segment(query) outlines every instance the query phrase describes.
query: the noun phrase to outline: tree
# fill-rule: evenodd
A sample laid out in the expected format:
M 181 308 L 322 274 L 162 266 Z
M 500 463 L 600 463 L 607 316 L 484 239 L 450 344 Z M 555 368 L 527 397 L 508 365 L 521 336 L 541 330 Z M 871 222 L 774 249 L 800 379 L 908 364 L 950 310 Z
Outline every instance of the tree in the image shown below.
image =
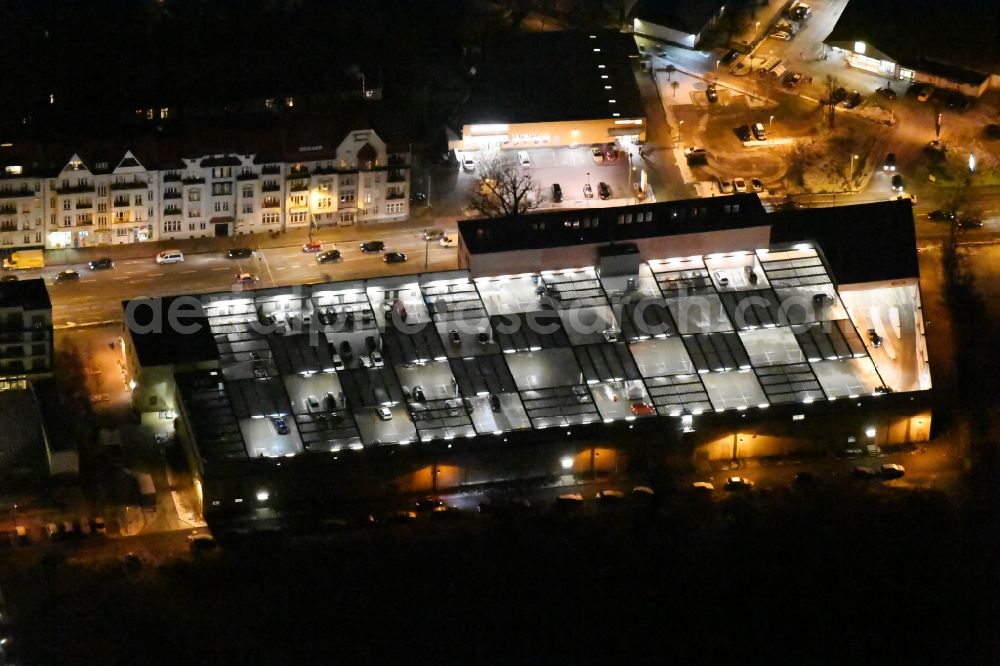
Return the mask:
M 665 68 L 666 73 L 667 71 L 668 77 L 668 81 L 672 80 L 671 79 L 672 73 L 676 72 L 676 67 L 672 64 L 667 64 Z
M 516 167 L 502 152 L 498 152 L 481 161 L 479 167 L 479 178 L 471 185 L 469 206 L 485 217 L 511 220 L 539 206 L 543 200 L 539 186 L 527 171 Z
M 843 89 L 840 87 L 839 80 L 835 77 L 831 75 L 827 75 L 824 84 L 824 95 L 819 102 L 827 108 L 827 122 L 830 127 L 834 127 L 836 104 L 842 100 Z
M 679 86 L 679 82 L 677 81 L 672 81 L 671 83 L 671 87 L 673 91 L 673 95 L 674 99 L 676 97 L 676 93 Z

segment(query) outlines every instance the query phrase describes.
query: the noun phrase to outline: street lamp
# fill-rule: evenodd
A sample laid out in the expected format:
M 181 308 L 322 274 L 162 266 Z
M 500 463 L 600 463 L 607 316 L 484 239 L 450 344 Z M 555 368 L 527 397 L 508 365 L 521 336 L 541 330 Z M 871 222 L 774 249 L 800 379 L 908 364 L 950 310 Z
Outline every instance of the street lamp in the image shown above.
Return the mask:
M 721 60 L 717 59 L 716 66 L 716 71 L 718 71 L 719 66 L 721 62 Z
M 849 183 L 849 187 L 853 189 L 854 173 L 854 162 L 859 156 L 856 154 L 852 154 L 851 159 L 850 166 Z
M 771 128 L 772 122 L 773 124 L 774 115 L 771 115 L 769 121 L 768 129 L 770 130 Z
M 679 146 L 682 142 L 682 128 L 684 121 L 685 120 L 680 120 L 678 124 L 678 144 Z
M 757 21 L 755 27 L 755 32 L 759 30 L 760 21 Z

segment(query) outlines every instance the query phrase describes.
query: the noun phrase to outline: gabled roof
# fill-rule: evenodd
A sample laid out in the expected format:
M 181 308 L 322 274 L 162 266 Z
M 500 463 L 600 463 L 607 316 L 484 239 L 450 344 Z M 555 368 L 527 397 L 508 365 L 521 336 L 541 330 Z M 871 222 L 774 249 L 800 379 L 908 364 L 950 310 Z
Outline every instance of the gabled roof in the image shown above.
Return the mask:
M 915 229 L 911 202 L 907 199 L 825 208 L 800 209 L 773 213 L 767 216 L 771 224 L 771 245 L 804 242 L 814 242 L 819 245 L 836 280 L 841 284 L 876 282 L 919 277 Z

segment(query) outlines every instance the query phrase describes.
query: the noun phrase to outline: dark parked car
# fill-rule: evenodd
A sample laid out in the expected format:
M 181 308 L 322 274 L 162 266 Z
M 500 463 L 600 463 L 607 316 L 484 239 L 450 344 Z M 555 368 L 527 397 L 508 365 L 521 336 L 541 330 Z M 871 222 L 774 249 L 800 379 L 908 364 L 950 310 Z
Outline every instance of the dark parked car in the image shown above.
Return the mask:
M 842 87 L 837 87 L 831 94 L 831 102 L 835 104 L 839 103 L 847 99 L 848 95 L 848 91 Z
M 407 257 L 404 253 L 396 252 L 389 252 L 384 255 L 384 259 L 385 263 L 391 264 L 396 263 L 401 263 L 406 261 Z
M 385 249 L 385 245 L 383 241 L 369 241 L 360 244 L 360 248 L 363 253 L 376 253 L 381 252 Z
M 110 269 L 114 267 L 114 263 L 112 259 L 108 258 L 102 258 L 89 262 L 89 268 L 92 270 L 101 270 Z
M 561 186 L 557 183 L 552 184 L 552 194 L 553 202 L 558 203 L 562 202 L 562 191 Z
M 961 229 L 980 228 L 983 226 L 983 220 L 976 218 L 963 218 L 956 221 L 956 223 Z
M 709 103 L 715 103 L 718 99 L 718 95 L 716 85 L 713 83 L 707 86 L 706 92 L 706 96 Z
M 289 435 L 289 429 L 286 422 L 284 418 L 280 417 L 273 417 L 272 421 L 276 431 L 280 435 Z
M 227 258 L 233 259 L 248 258 L 252 256 L 253 250 L 249 248 L 234 248 L 228 250 L 226 254 Z
M 489 397 L 489 401 L 492 411 L 497 412 L 502 412 L 502 407 L 501 402 L 498 395 L 492 392 Z
M 740 140 L 745 142 L 752 140 L 752 136 L 751 129 L 749 125 L 743 125 L 736 129 L 738 136 Z
M 80 273 L 74 270 L 64 270 L 56 275 L 56 281 L 62 282 L 65 281 L 74 281 L 80 279 Z
M 341 257 L 340 251 L 336 249 L 325 251 L 316 255 L 318 263 L 322 264 L 331 263 L 339 260 Z
M 877 88 L 876 93 L 888 100 L 896 100 L 897 96 L 896 92 L 892 89 L 888 87 L 883 88 Z
M 875 329 L 868 329 L 867 335 L 872 347 L 877 348 L 881 347 L 882 343 L 882 339 Z
M 606 200 L 611 198 L 611 192 L 610 188 L 607 183 L 603 182 L 599 182 L 598 189 L 599 195 L 602 200 Z
M 891 184 L 892 190 L 896 192 L 901 192 L 904 188 L 904 183 L 901 175 L 897 174 L 892 177 Z
M 345 340 L 340 343 L 340 355 L 346 364 L 353 356 L 353 352 L 349 341 Z
M 739 52 L 735 49 L 731 49 L 723 56 L 721 60 L 721 64 L 725 65 L 729 65 L 733 63 L 739 56 Z
M 863 99 L 858 91 L 852 91 L 848 97 L 843 104 L 844 108 L 851 109 L 856 107 L 861 104 Z
M 953 212 L 937 209 L 939 210 L 934 210 L 928 213 L 929 220 L 934 221 L 951 221 L 955 218 L 955 214 Z
M 430 512 L 439 507 L 445 506 L 444 502 L 436 498 L 430 497 L 426 497 L 415 501 L 415 510 L 418 512 Z

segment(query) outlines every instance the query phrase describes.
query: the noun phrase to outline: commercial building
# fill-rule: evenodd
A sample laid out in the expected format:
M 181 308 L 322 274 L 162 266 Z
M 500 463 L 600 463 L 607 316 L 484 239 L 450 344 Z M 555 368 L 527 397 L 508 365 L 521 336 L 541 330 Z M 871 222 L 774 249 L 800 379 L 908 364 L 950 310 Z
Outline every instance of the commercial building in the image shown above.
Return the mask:
M 409 212 L 409 148 L 389 145 L 372 129 L 361 129 L 337 137 L 338 143 L 322 142 L 283 148 L 279 137 L 252 136 L 232 141 L 240 147 L 204 154 L 204 148 L 170 140 L 141 142 L 141 148 L 129 149 L 100 145 L 66 156 L 60 149 L 11 146 L 0 150 L 0 249 L 81 247 L 203 237 L 242 235 L 316 225 L 393 222 L 407 219 Z
M 639 0 L 632 5 L 629 15 L 634 33 L 693 49 L 699 45 L 726 10 L 726 3 L 718 0 L 678 0 L 667 2 L 660 0 Z
M 726 460 L 806 437 L 838 448 L 920 441 L 930 437 L 929 378 L 910 204 L 902 201 L 840 208 L 836 216 L 808 211 L 767 215 L 755 195 L 534 215 L 486 236 L 482 220 L 459 223 L 466 270 L 183 297 L 191 314 L 186 332 L 124 328 L 136 391 L 146 392 L 142 349 L 171 350 L 157 355 L 158 378 L 177 411 L 176 427 L 204 491 L 206 514 L 239 522 L 339 497 L 386 491 L 433 490 L 509 478 L 580 473 L 609 464 L 628 452 L 607 443 L 634 434 L 666 454 L 674 436 Z M 886 243 L 865 251 L 848 224 L 861 224 Z M 510 271 L 499 274 L 478 258 L 498 253 Z M 158 313 L 179 301 L 125 304 Z M 593 439 L 605 441 L 596 462 Z M 751 436 L 757 449 L 738 444 Z
M 645 139 L 645 115 L 633 69 L 638 66 L 638 52 L 631 35 L 607 31 L 592 33 L 568 31 L 521 34 L 488 42 L 473 66 L 472 92 L 451 123 L 456 133 L 449 142 L 449 148 L 459 153 L 539 147 L 565 147 L 614 142 L 625 149 Z
M 996 29 L 1000 22 L 1000 5 L 990 0 L 970 0 L 957 8 L 953 4 L 921 0 L 912 3 L 895 0 L 851 0 L 840 15 L 834 28 L 824 42 L 834 57 L 842 57 L 848 67 L 868 72 L 890 81 L 927 83 L 937 87 L 957 90 L 967 95 L 978 96 L 991 87 L 1000 87 L 1000 43 Z M 905 20 L 895 21 L 888 17 L 905 15 Z

